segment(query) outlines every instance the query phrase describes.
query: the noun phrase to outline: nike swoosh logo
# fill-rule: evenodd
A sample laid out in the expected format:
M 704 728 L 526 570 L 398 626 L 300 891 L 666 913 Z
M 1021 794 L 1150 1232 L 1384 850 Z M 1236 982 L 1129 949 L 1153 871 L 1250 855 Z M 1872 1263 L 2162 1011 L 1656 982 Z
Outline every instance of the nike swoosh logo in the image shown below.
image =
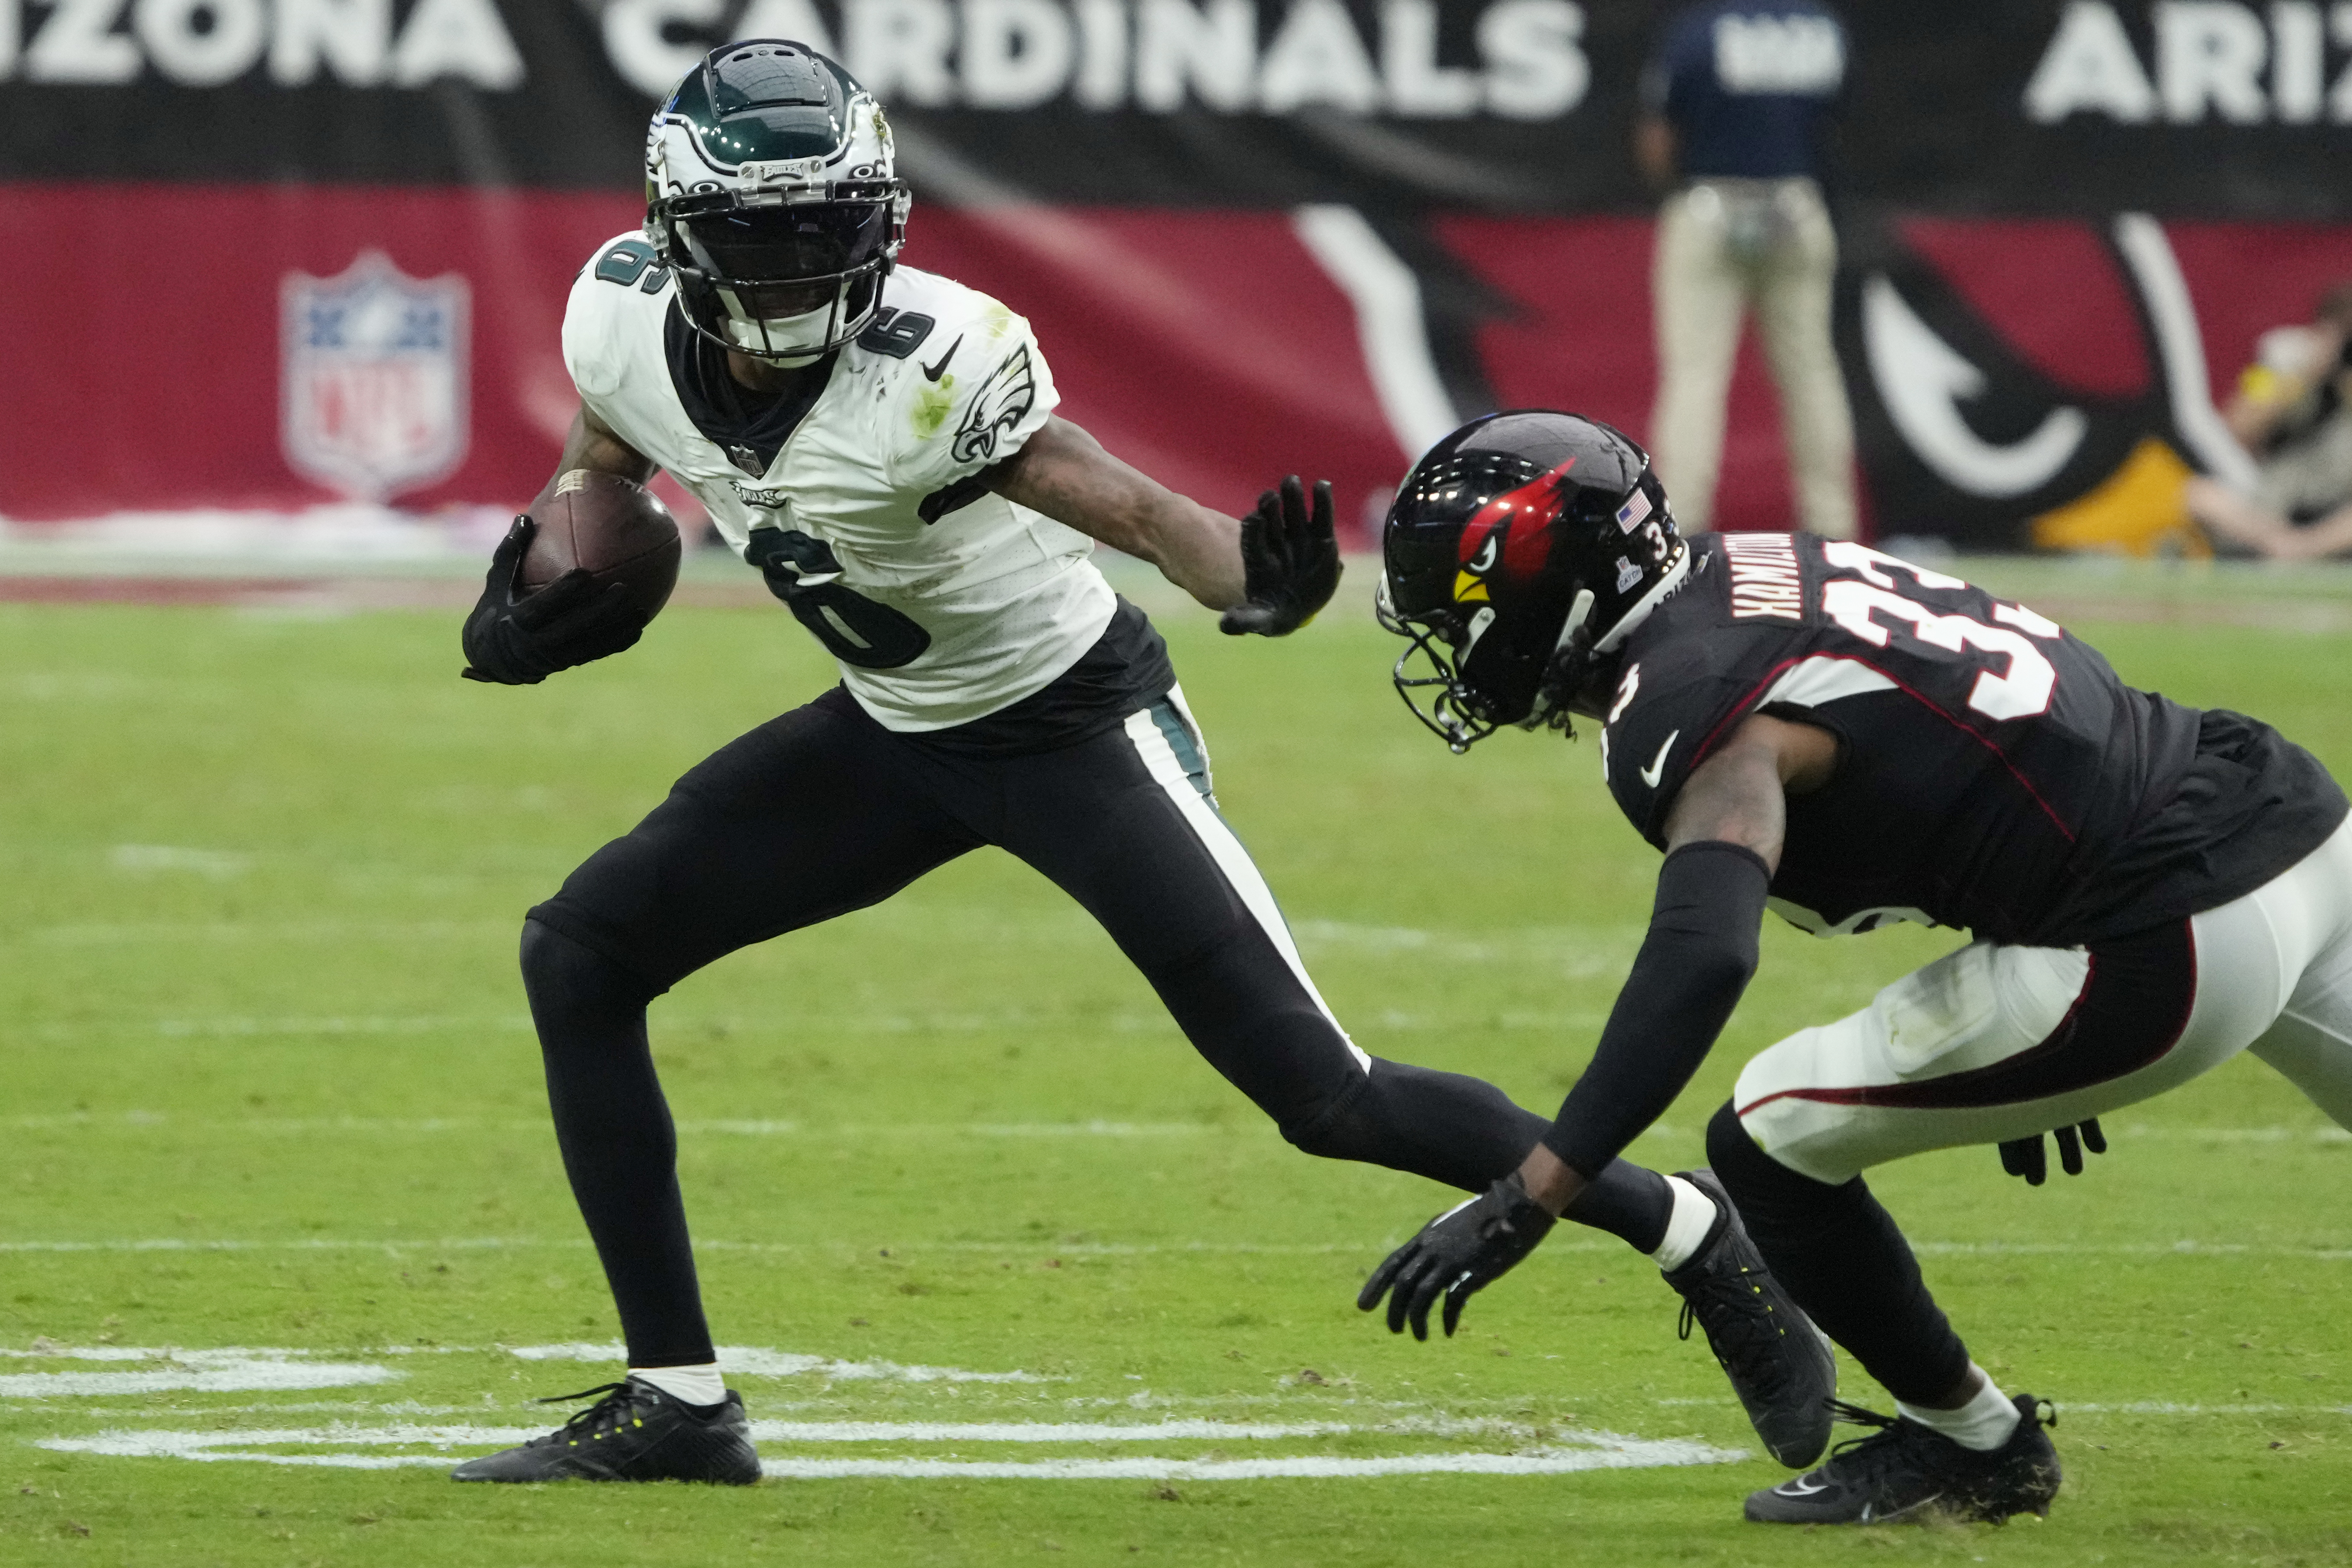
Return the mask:
M 919 366 L 927 380 L 936 383 L 960 347 L 962 338 L 961 334 L 935 364 Z
M 1774 1489 L 1782 1495 L 1796 1498 L 1810 1496 L 1829 1489 L 1827 1483 L 1814 1483 L 1809 1476 L 1785 1482 Z
M 1657 787 L 1662 776 L 1664 761 L 1671 748 L 1679 735 L 1678 728 L 1663 742 L 1652 763 L 1648 767 L 1639 770 L 1639 775 L 1646 786 L 1654 790 Z

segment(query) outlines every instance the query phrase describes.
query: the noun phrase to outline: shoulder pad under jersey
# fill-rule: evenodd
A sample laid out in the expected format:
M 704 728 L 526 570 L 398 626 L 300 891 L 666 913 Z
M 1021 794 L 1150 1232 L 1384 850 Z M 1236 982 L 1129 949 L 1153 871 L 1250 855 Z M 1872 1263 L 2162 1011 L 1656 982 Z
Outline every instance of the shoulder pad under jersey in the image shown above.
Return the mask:
M 629 382 L 631 365 L 648 353 L 662 359 L 662 322 L 673 300 L 668 270 L 656 261 L 652 246 L 635 230 L 614 237 L 597 248 L 574 280 L 567 303 L 561 341 L 566 367 L 582 396 L 592 401 L 614 396 Z

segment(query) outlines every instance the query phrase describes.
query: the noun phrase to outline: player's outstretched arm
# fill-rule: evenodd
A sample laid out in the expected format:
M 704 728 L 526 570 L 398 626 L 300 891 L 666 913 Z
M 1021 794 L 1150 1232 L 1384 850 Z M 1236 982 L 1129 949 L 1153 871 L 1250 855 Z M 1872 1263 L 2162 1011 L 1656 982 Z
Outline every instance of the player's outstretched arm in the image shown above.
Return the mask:
M 1568 1098 L 1551 1133 L 1531 1152 L 1518 1176 L 1532 1196 L 1552 1213 L 1560 1213 L 1585 1185 L 1584 1171 L 1597 1171 L 1665 1110 L 1703 1060 L 1752 973 L 1764 896 L 1784 845 L 1787 795 L 1807 794 L 1827 783 L 1838 762 L 1836 738 L 1820 728 L 1758 715 L 1747 720 L 1726 744 L 1691 773 L 1667 816 L 1666 850 L 1649 934 L 1615 1005 L 1590 1068 Z
M 1724 748 L 1691 774 L 1667 819 L 1668 849 L 1648 935 L 1615 1005 L 1590 1068 L 1571 1091 L 1552 1128 L 1516 1171 L 1477 1199 L 1435 1218 L 1381 1266 L 1358 1298 L 1359 1309 L 1370 1311 L 1389 1295 L 1389 1328 L 1425 1337 L 1428 1313 L 1442 1300 L 1444 1331 L 1452 1334 L 1468 1297 L 1507 1272 L 1530 1252 L 1589 1181 L 1671 1104 L 1711 1047 L 1752 973 L 1767 883 L 1782 849 L 1786 795 L 1820 787 L 1836 765 L 1836 742 L 1826 731 L 1759 716 L 1748 720 Z
M 625 650 L 638 640 L 644 628 L 617 584 L 597 591 L 587 572 L 574 569 L 532 593 L 519 593 L 519 574 L 537 524 L 528 514 L 518 517 L 494 553 L 483 592 L 463 627 L 462 643 L 467 664 L 461 673 L 468 679 L 507 685 L 536 684 L 556 671 Z M 655 465 L 625 444 L 583 405 L 575 416 L 556 470 L 558 475 L 583 468 L 611 473 L 641 484 L 651 475 Z
M 1283 636 L 1310 621 L 1336 589 L 1340 571 L 1328 482 L 1317 483 L 1312 508 L 1297 477 L 1286 479 L 1279 492 L 1267 491 L 1249 518 L 1238 521 L 1201 506 L 1108 453 L 1085 428 L 1055 416 L 1034 433 L 1018 453 L 989 471 L 992 489 L 1153 565 L 1205 606 L 1225 612 L 1220 626 L 1227 632 Z

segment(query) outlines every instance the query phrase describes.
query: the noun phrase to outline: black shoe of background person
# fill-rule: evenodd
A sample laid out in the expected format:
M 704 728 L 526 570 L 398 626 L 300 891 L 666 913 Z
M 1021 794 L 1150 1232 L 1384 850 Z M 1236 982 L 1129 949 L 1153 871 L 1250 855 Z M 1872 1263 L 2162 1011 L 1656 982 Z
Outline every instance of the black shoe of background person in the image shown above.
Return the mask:
M 1750 1521 L 1805 1524 L 1922 1522 L 1933 1520 L 1996 1522 L 2025 1511 L 2045 1516 L 2061 1483 L 2061 1463 L 2043 1426 L 2055 1425 L 2054 1407 L 2044 1420 L 2032 1395 L 2020 1394 L 2016 1399 L 2020 1424 L 2003 1447 L 1988 1452 L 1969 1449 L 1907 1418 L 1890 1418 L 1852 1406 L 1838 1406 L 1846 1418 L 1883 1428 L 1870 1436 L 1840 1444 L 1827 1463 L 1802 1477 L 1749 1494 L 1744 1509 Z
M 1675 1173 L 1706 1194 L 1719 1212 L 1705 1244 L 1680 1268 L 1664 1273 L 1664 1278 L 1685 1300 L 1678 1331 L 1686 1340 L 1696 1321 L 1769 1453 L 1787 1468 L 1801 1468 L 1817 1459 L 1830 1440 L 1836 1383 L 1835 1362 L 1826 1339 L 1770 1275 L 1723 1186 L 1709 1168 Z
M 704 1413 L 636 1377 L 541 1403 L 604 1395 L 553 1432 L 456 1468 L 450 1479 L 460 1481 L 538 1482 L 574 1479 L 610 1481 L 683 1480 L 740 1485 L 755 1484 L 762 1474 L 740 1396 L 730 1390 L 722 1403 Z

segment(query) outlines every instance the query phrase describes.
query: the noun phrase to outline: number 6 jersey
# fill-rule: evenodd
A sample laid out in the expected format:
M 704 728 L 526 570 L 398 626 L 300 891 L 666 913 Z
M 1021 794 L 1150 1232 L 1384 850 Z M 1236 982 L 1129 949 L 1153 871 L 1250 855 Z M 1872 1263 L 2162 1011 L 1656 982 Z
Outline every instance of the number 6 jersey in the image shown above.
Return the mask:
M 1077 661 L 1109 626 L 1117 600 L 1089 560 L 1090 538 L 984 489 L 981 471 L 1014 453 L 1045 423 L 1059 399 L 1026 321 L 993 300 L 945 279 L 901 266 L 887 278 L 877 320 L 827 363 L 798 405 L 749 395 L 728 376 L 721 351 L 692 331 L 673 303 L 674 289 L 643 237 L 627 234 L 604 245 L 574 282 L 562 334 L 566 366 L 585 405 L 619 437 L 701 500 L 730 545 L 785 564 L 792 613 L 835 655 L 850 694 L 884 727 L 899 731 L 934 731 L 981 718 L 1042 689 Z
M 1647 839 L 1663 848 L 1667 815 L 1685 779 L 1753 712 L 1815 724 L 1838 738 L 1838 764 L 1827 786 L 1789 800 L 1785 847 L 1769 891 L 1774 910 L 1818 935 L 1845 934 L 1899 919 L 1967 929 L 1994 942 L 2058 947 L 2089 943 L 2217 907 L 2261 886 L 2321 844 L 2347 816 L 2346 796 L 2315 759 L 2263 724 L 2225 710 L 2199 711 L 2124 685 L 2098 652 L 2032 611 L 1860 545 L 1797 534 L 1696 535 L 1690 580 L 1629 639 L 1601 735 L 1604 773 L 1616 802 Z

